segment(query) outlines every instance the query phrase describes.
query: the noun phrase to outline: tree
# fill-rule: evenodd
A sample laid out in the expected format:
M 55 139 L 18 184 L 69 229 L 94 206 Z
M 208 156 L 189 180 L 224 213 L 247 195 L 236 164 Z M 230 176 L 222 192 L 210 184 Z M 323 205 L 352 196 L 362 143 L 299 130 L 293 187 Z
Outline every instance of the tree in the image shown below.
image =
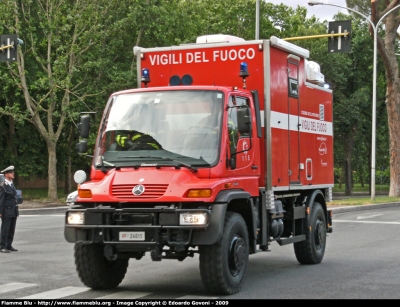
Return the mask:
M 395 39 L 399 36 L 397 32 L 400 24 L 399 8 L 395 9 L 396 6 L 400 5 L 400 0 L 386 1 L 380 1 L 372 0 L 370 6 L 365 5 L 370 1 L 362 0 L 348 0 L 347 3 L 349 7 L 358 9 L 363 13 L 367 15 L 371 15 L 372 22 L 376 25 L 386 13 L 393 9 L 393 11 L 386 16 L 382 21 L 379 27 L 380 32 L 377 38 L 377 45 L 379 54 L 385 68 L 386 82 L 386 100 L 376 103 L 385 103 L 387 112 L 389 132 L 390 179 L 390 185 L 389 196 L 400 196 L 400 88 L 399 65 L 396 54 L 399 47 Z M 371 25 L 370 32 L 372 36 L 375 34 Z M 382 30 L 384 25 L 384 31 Z
M 19 89 L 26 107 L 0 108 L 1 113 L 24 119 L 34 125 L 46 144 L 48 155 L 48 199 L 57 201 L 57 166 L 56 147 L 66 122 L 74 105 L 92 95 L 99 95 L 99 91 L 88 90 L 85 80 L 88 69 L 88 55 L 94 45 L 101 43 L 104 33 L 104 24 L 101 19 L 106 16 L 111 6 L 108 1 L 100 0 L 87 0 L 65 1 L 53 0 L 19 1 L 5 0 L 0 5 L 0 15 L 9 23 L 3 26 L 24 39 L 25 45 L 24 51 L 19 47 L 17 67 L 10 66 L 10 71 L 15 83 L 15 87 Z

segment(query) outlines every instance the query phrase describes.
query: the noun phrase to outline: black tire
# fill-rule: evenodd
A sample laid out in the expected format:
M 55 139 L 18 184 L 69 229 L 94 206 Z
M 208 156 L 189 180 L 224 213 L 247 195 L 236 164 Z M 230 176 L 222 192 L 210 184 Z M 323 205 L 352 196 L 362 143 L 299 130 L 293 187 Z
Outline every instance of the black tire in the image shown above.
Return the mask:
M 222 238 L 216 243 L 212 245 L 199 246 L 200 258 L 200 272 L 203 284 L 208 291 L 220 295 L 230 295 L 238 292 L 243 284 L 247 270 L 249 258 L 249 243 L 247 226 L 244 220 L 240 214 L 231 212 L 227 212 L 225 219 L 224 230 Z
M 312 210 L 308 220 L 306 236 L 306 240 L 298 243 L 294 243 L 294 248 L 295 254 L 297 259 L 300 264 L 317 264 L 321 262 L 324 256 L 326 244 L 327 231 L 326 226 L 326 220 L 325 216 L 324 211 L 320 203 L 316 202 L 312 205 Z
M 125 276 L 129 263 L 129 259 L 119 259 L 112 261 L 107 260 L 104 256 L 104 246 L 99 244 L 86 244 L 76 243 L 74 249 L 75 263 L 78 274 L 83 284 L 93 289 L 108 289 L 117 287 L 122 281 Z

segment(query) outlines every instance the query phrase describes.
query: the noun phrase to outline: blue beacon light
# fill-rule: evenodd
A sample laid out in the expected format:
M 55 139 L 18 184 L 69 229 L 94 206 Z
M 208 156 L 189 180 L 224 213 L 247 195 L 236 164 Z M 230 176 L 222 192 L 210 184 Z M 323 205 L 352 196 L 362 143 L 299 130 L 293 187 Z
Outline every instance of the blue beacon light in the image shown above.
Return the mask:
M 147 87 L 147 83 L 150 82 L 150 72 L 148 68 L 143 68 L 142 70 L 141 83 L 142 81 L 145 85 L 145 87 Z
M 249 75 L 248 68 L 248 64 L 246 62 L 242 62 L 240 65 L 240 71 L 239 76 L 242 77 L 243 81 L 243 88 L 246 89 L 246 77 L 250 76 Z

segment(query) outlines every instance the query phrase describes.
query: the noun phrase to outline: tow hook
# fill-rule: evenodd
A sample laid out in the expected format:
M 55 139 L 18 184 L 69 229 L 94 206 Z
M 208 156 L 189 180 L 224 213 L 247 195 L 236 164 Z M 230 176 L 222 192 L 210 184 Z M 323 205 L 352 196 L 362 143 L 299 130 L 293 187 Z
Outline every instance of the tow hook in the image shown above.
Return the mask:
M 114 248 L 110 245 L 106 245 L 104 248 L 104 256 L 105 256 L 107 260 L 111 261 L 115 261 L 117 259 L 117 255 L 114 251 Z

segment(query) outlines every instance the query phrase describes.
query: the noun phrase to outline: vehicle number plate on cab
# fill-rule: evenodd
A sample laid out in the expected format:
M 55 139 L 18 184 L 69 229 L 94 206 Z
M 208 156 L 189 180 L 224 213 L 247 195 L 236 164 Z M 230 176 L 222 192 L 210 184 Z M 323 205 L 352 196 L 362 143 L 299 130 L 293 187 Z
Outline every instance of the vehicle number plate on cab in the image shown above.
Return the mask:
M 122 241 L 144 241 L 145 239 L 145 232 L 119 232 L 119 240 Z

